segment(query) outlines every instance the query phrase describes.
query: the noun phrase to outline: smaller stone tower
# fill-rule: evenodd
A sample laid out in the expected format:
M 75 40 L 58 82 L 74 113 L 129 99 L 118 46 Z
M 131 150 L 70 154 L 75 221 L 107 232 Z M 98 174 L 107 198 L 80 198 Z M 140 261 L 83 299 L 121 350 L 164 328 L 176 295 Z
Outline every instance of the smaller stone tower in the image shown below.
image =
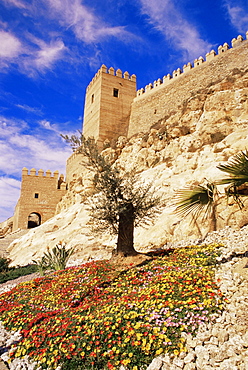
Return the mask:
M 35 168 L 30 170 L 30 174 L 28 174 L 28 169 L 24 167 L 22 173 L 21 194 L 15 209 L 13 224 L 13 231 L 20 229 L 27 229 L 38 226 L 54 216 L 56 209 L 58 203 L 66 192 L 66 184 L 63 180 L 63 175 L 59 176 L 58 170 L 54 172 L 53 177 L 50 170 L 46 170 L 45 177 L 43 170 L 39 170 L 37 176 Z
M 129 120 L 131 109 L 131 104 L 136 94 L 136 75 L 129 76 L 128 72 L 123 73 L 119 68 L 116 72 L 112 66 L 108 71 L 106 66 L 102 65 L 87 88 L 86 93 L 83 127 L 83 133 L 85 137 L 94 137 L 101 149 L 106 141 L 111 141 L 122 135 L 126 136 L 128 128 Z

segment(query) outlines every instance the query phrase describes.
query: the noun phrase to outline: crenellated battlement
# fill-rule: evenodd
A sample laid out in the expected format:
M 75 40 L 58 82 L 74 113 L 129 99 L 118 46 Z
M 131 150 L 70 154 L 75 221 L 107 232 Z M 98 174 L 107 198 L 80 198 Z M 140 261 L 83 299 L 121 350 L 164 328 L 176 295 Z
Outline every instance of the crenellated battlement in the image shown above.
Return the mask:
M 182 75 L 201 66 L 202 65 L 213 60 L 227 51 L 240 45 L 244 40 L 241 34 L 236 38 L 232 38 L 231 43 L 232 47 L 230 48 L 226 42 L 218 47 L 218 51 L 216 54 L 215 50 L 211 50 L 210 52 L 205 55 L 205 59 L 201 56 L 197 59 L 195 59 L 193 65 L 190 62 L 184 65 L 182 69 L 180 68 L 172 72 L 172 75 L 170 74 L 165 75 L 162 79 L 155 80 L 153 83 L 150 83 L 143 88 L 139 89 L 137 93 L 136 99 L 141 97 L 150 92 L 155 91 L 160 88 L 171 83 Z M 248 40 L 248 30 L 246 33 L 246 40 Z
M 102 65 L 100 69 L 97 72 L 87 87 L 86 92 L 87 92 L 87 94 L 91 87 L 92 87 L 102 74 L 107 74 L 120 78 L 131 81 L 136 83 L 136 75 L 132 74 L 130 77 L 130 75 L 126 70 L 124 73 L 119 69 L 115 70 L 112 66 L 108 69 L 105 65 Z
M 51 178 L 58 179 L 59 173 L 59 171 L 55 170 L 52 177 L 52 172 L 49 170 L 47 170 L 44 174 L 44 170 L 41 169 L 37 171 L 35 168 L 32 168 L 30 171 L 30 173 L 27 172 L 29 172 L 27 168 L 25 166 L 22 170 L 22 176 L 26 176 L 41 177 Z

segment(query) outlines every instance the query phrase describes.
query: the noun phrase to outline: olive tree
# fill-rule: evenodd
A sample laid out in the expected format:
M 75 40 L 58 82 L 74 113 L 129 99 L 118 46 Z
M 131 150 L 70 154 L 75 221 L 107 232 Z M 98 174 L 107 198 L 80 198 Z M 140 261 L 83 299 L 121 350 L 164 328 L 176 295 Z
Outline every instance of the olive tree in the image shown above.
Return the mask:
M 135 167 L 129 171 L 121 169 L 115 164 L 111 164 L 98 149 L 96 142 L 93 138 L 85 138 L 81 132 L 79 136 L 73 136 L 61 135 L 71 145 L 73 150 L 78 153 L 82 153 L 85 159 L 81 164 L 94 173 L 93 179 L 94 193 L 87 201 L 90 215 L 90 221 L 94 226 L 94 230 L 100 231 L 108 229 L 117 234 L 117 247 L 116 252 L 125 256 L 138 254 L 134 248 L 134 228 L 139 225 L 143 226 L 148 224 L 153 221 L 155 217 L 160 211 L 160 197 L 155 195 L 155 190 L 151 182 L 145 183 L 137 172 Z

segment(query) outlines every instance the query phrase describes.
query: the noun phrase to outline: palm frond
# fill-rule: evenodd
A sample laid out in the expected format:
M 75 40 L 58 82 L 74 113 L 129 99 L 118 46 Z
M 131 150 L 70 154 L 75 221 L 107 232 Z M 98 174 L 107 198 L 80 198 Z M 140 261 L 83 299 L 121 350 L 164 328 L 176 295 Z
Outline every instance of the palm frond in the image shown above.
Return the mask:
M 234 156 L 229 162 L 230 163 L 222 164 L 218 165 L 217 168 L 222 171 L 230 175 L 232 176 L 228 178 L 224 178 L 219 181 L 218 180 L 218 184 L 229 184 L 233 186 L 239 186 L 247 182 L 248 182 L 248 152 L 247 150 L 239 153 Z
M 211 213 L 215 199 L 216 190 L 216 186 L 212 183 L 208 183 L 207 185 L 198 185 L 193 188 L 187 187 L 178 191 L 176 195 L 176 213 L 185 217 L 191 214 L 197 217 L 200 213 L 204 211 L 204 217 L 206 217 Z
M 248 150 L 242 151 L 234 156 L 228 163 L 217 166 L 217 168 L 226 173 L 232 176 L 218 180 L 218 185 L 229 185 L 226 190 L 227 201 L 231 196 L 241 209 L 244 205 L 241 200 L 240 197 L 244 195 L 247 196 L 247 195 L 243 190 L 244 185 L 247 189 L 248 183 Z

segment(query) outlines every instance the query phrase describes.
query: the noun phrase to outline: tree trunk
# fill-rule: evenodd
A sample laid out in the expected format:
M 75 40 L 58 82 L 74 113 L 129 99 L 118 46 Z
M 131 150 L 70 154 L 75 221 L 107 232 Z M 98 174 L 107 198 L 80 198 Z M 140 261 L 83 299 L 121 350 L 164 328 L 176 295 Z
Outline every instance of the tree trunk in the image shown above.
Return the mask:
M 134 248 L 133 246 L 134 234 L 134 212 L 133 207 L 134 206 L 130 205 L 129 209 L 119 215 L 118 235 L 117 244 L 117 254 L 121 254 L 124 256 L 136 255 L 137 253 Z
M 215 202 L 212 207 L 212 212 L 210 218 L 210 232 L 218 230 L 217 229 L 217 205 Z

